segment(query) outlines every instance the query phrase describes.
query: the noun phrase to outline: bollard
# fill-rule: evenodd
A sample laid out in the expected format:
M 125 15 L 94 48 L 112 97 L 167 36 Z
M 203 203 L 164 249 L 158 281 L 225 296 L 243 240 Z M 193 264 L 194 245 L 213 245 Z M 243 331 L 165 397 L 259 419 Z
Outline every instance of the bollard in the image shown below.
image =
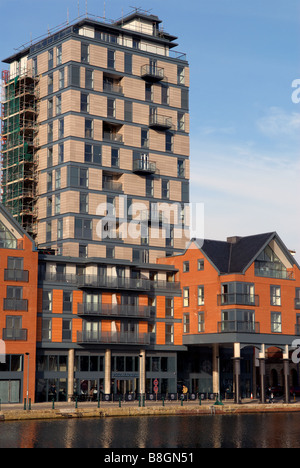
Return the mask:
M 98 397 L 98 408 L 100 408 L 100 394 Z
M 145 407 L 145 395 L 143 395 L 142 399 L 143 403 L 142 406 Z
M 164 408 L 165 404 L 164 397 L 162 397 L 162 405 Z
M 121 408 L 121 397 L 119 397 L 119 408 Z
M 181 406 L 183 406 L 183 402 L 184 396 L 182 394 L 181 399 Z
M 54 411 L 55 407 L 55 401 L 53 397 L 52 402 L 52 408 Z
M 29 398 L 29 402 L 28 409 L 30 412 L 31 408 L 31 398 Z
M 202 401 L 201 395 L 200 393 L 199 398 L 199 405 L 200 407 L 202 403 L 201 399 Z
M 24 402 L 24 410 L 26 410 L 27 405 L 27 401 L 25 397 Z
M 139 402 L 139 407 L 141 407 L 141 398 L 140 394 L 138 398 Z
M 78 407 L 78 398 L 76 395 L 75 400 L 75 409 L 79 408 Z

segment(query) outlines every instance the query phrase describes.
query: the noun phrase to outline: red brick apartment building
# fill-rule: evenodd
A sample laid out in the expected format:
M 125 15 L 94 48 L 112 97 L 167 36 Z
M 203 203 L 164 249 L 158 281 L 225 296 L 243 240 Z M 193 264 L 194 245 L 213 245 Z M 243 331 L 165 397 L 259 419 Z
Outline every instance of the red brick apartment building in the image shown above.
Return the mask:
M 6 210 L 0 204 L 0 318 L 0 398 L 2 402 L 19 402 L 26 397 L 28 388 L 30 398 L 34 399 L 35 387 L 36 355 L 37 305 L 37 290 L 38 256 L 34 243 L 29 236 Z
M 228 238 L 226 242 L 221 241 L 192 239 L 184 254 L 157 260 L 161 264 L 173 264 L 178 271 L 176 280 L 180 281 L 182 293 L 180 312 L 174 312 L 182 318 L 182 335 L 177 337 L 188 350 L 189 358 L 183 358 L 182 376 L 192 392 L 211 390 L 216 393 L 232 390 L 243 395 L 255 394 L 257 388 L 266 385 L 281 386 L 287 389 L 289 376 L 291 385 L 299 385 L 297 366 L 290 361 L 292 341 L 299 335 L 300 311 L 300 275 L 299 266 L 290 252 L 275 232 L 252 236 Z M 280 357 L 284 363 L 284 367 L 274 360 L 275 348 L 281 350 Z

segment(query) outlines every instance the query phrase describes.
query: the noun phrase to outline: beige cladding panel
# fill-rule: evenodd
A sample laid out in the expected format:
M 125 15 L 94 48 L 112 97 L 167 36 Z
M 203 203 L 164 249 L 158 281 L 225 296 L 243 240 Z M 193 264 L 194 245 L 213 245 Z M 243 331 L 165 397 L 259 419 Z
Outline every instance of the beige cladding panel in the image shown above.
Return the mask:
M 106 249 L 105 245 L 97 244 L 89 244 L 88 247 L 88 257 L 97 258 L 105 258 L 106 256 Z
M 106 196 L 102 194 L 96 194 L 91 192 L 88 196 L 89 206 L 88 213 L 91 215 L 97 215 L 95 214 L 101 215 L 105 215 L 106 200 Z
M 130 98 L 143 101 L 145 100 L 145 82 L 142 80 L 138 80 L 133 78 L 125 77 L 122 80 L 123 91 L 126 98 Z
M 67 90 L 62 93 L 62 114 L 69 112 L 69 111 L 80 112 L 80 92 L 75 90 Z
M 98 45 L 92 44 L 90 44 L 89 52 L 90 56 L 90 65 L 93 66 L 102 68 L 106 68 L 107 64 L 107 49 L 104 47 Z
M 90 114 L 93 115 L 102 117 L 106 117 L 107 115 L 107 98 L 104 96 L 90 93 Z
M 123 184 L 123 189 L 126 194 L 131 195 L 141 196 L 145 196 L 145 177 L 140 176 L 133 174 L 124 174 L 122 178 Z
M 190 150 L 189 137 L 188 135 L 180 134 L 176 134 L 174 137 L 174 152 L 177 154 L 185 156 L 189 156 Z
M 92 190 L 101 190 L 102 186 L 102 170 L 93 168 L 89 168 L 89 172 L 88 176 L 89 180 L 89 189 Z
M 62 43 L 62 63 L 66 63 L 70 61 L 80 62 L 81 60 L 81 45 L 80 41 L 74 40 L 72 40 L 72 39 Z

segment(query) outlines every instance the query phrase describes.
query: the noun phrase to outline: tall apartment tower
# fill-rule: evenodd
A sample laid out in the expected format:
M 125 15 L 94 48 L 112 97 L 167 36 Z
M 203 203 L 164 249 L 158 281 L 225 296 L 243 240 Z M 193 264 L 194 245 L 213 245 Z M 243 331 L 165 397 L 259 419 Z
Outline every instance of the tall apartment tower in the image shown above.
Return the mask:
M 159 29 L 161 21 L 157 17 L 137 12 L 110 25 L 86 19 L 66 28 L 9 58 L 5 62 L 10 64 L 10 71 L 3 72 L 4 92 L 2 115 L 3 203 L 35 238 L 39 248 L 54 249 L 58 255 L 77 257 L 106 257 L 153 263 L 157 258 L 183 249 L 188 238 L 181 235 L 184 218 L 184 204 L 189 202 L 189 125 L 188 102 L 189 70 L 185 55 L 173 52 L 176 38 Z M 173 206 L 165 216 L 161 211 L 158 204 Z M 113 219 L 105 222 L 105 214 Z M 164 229 L 164 221 L 170 226 Z
M 152 379 L 159 378 L 159 390 L 168 386 L 170 391 L 176 391 L 176 353 L 181 347 L 181 319 L 174 317 L 174 303 L 181 295 L 173 266 L 156 264 L 157 258 L 183 252 L 189 239 L 187 224 L 189 196 L 189 69 L 185 54 L 174 51 L 176 37 L 161 29 L 161 22 L 157 16 L 136 11 L 118 21 L 108 23 L 86 17 L 52 34 L 5 60 L 10 69 L 2 73 L 3 88 L 2 111 L 2 203 L 34 238 L 39 250 L 39 300 L 38 304 L 37 391 L 38 398 L 47 398 L 54 379 L 62 393 L 73 394 L 73 377 L 77 383 L 86 378 L 89 386 L 103 387 L 105 393 L 131 390 L 143 393 L 152 388 Z M 83 360 L 88 359 L 86 373 L 93 359 L 98 360 L 97 375 L 80 374 Z M 56 358 L 57 366 L 51 367 L 50 359 Z M 119 363 L 125 356 L 129 366 Z M 161 366 L 152 365 L 158 358 Z

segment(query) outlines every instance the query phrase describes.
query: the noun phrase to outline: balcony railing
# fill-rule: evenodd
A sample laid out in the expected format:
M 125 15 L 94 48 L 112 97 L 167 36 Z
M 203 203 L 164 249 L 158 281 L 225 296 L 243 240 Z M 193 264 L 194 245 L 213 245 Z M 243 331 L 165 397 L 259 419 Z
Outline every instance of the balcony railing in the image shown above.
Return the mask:
M 109 83 L 108 82 L 104 82 L 103 85 L 103 90 L 108 92 L 113 93 L 122 94 L 123 92 L 123 87 L 121 85 Z
M 154 174 L 157 172 L 156 163 L 154 162 L 149 161 L 145 159 L 145 160 L 141 158 L 133 161 L 133 172 L 140 172 Z
M 117 344 L 140 345 L 150 345 L 150 333 L 145 333 L 141 334 L 128 332 L 112 332 L 90 331 L 85 330 L 77 332 L 77 342 L 89 344 L 89 343 L 108 344 Z
M 278 270 L 265 266 L 261 267 L 255 266 L 255 275 L 258 276 L 263 277 L 267 277 L 281 279 L 293 280 L 294 278 L 294 273 L 293 271 L 283 270 Z
M 176 292 L 180 291 L 180 282 L 170 282 L 162 280 L 155 281 L 143 278 L 138 279 L 134 278 L 123 278 L 108 276 L 86 275 L 77 276 L 78 280 L 78 286 L 85 288 L 98 288 L 119 289 L 142 290 L 148 291 L 153 290 L 165 290 L 169 291 Z
M 153 114 L 149 116 L 149 127 L 156 129 L 164 130 L 170 129 L 173 127 L 172 118 L 164 115 L 157 114 Z
M 152 81 L 160 81 L 164 79 L 164 68 L 148 65 L 150 64 L 146 64 L 141 67 L 141 77 Z
M 119 305 L 120 304 L 100 304 L 83 302 L 78 304 L 78 315 L 99 316 L 120 317 L 145 318 L 145 319 L 155 315 L 155 310 L 153 307 L 147 306 Z
M 13 341 L 27 341 L 27 334 L 28 330 L 26 329 L 17 329 L 11 328 L 13 329 L 8 328 L 4 328 L 3 331 L 3 340 L 8 341 L 12 340 Z
M 4 310 L 15 311 L 28 311 L 28 300 L 26 299 L 5 298 L 4 298 L 3 301 L 3 308 Z
M 300 298 L 295 298 L 294 301 L 295 305 L 295 309 L 300 310 Z
M 122 183 L 119 183 L 114 181 L 110 181 L 104 180 L 102 186 L 103 184 L 103 189 L 111 191 L 116 191 L 121 192 L 122 190 Z
M 28 282 L 29 274 L 30 273 L 26 270 L 4 269 L 4 280 L 7 281 L 13 281 Z
M 217 302 L 219 306 L 227 305 L 231 305 L 235 304 L 240 305 L 259 306 L 259 296 L 257 295 L 247 294 L 231 293 L 227 293 L 229 294 L 222 294 L 217 296 Z
M 259 322 L 236 321 L 235 321 L 221 321 L 223 322 L 218 322 L 218 333 L 259 333 L 260 331 L 260 326 Z
M 116 142 L 118 143 L 122 143 L 123 141 L 123 136 L 121 134 L 109 132 L 108 131 L 104 131 L 103 134 L 103 140 Z

